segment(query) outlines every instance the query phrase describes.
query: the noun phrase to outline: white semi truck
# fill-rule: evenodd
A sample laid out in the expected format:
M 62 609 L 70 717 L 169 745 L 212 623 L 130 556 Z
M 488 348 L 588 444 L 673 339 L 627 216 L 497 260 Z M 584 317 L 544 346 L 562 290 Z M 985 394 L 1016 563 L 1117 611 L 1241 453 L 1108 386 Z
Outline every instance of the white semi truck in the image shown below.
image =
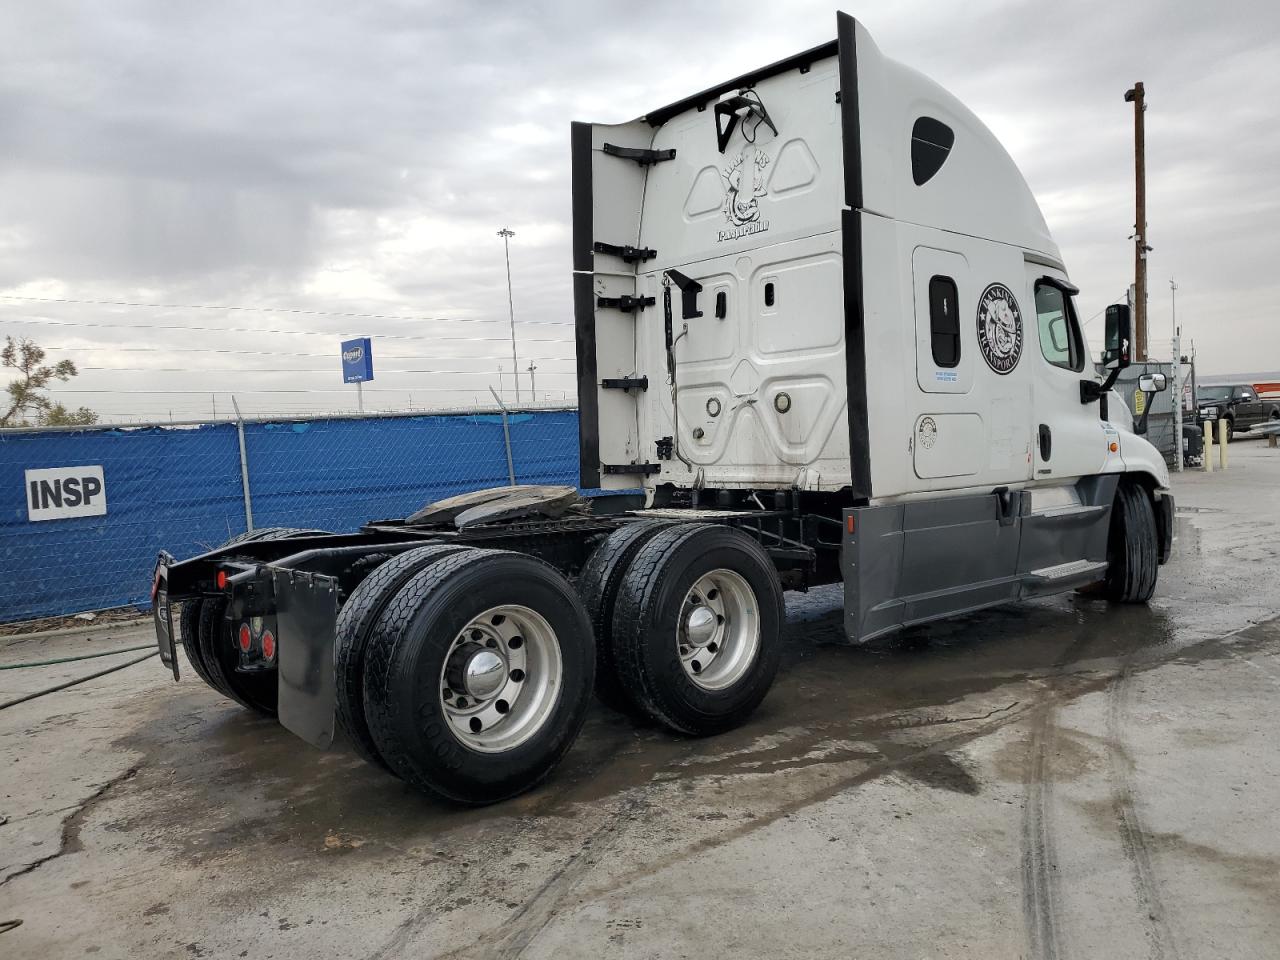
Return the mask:
M 154 577 L 155 616 L 162 657 L 178 678 L 177 638 L 198 675 L 231 699 L 271 715 L 314 746 L 328 747 L 339 729 L 360 754 L 420 789 L 466 803 L 491 803 L 529 788 L 550 772 L 578 734 L 592 696 L 687 735 L 709 735 L 741 723 L 768 693 L 778 661 L 784 590 L 843 581 L 846 631 L 852 642 L 995 604 L 1096 585 L 1111 601 L 1145 603 L 1171 550 L 1173 508 L 1164 461 L 1146 440 L 1107 420 L 1107 391 L 1128 358 L 1128 308 L 1108 308 L 1103 363 L 1113 376 L 1097 381 L 1073 302 L 1075 291 L 1031 192 L 1008 155 L 978 119 L 933 81 L 883 56 L 862 25 L 840 14 L 836 39 L 620 125 L 572 125 L 573 255 L 583 486 L 618 491 L 587 508 L 572 488 L 499 488 L 429 505 L 406 519 L 371 522 L 352 535 L 278 529 L 255 532 L 181 564 L 162 552 Z

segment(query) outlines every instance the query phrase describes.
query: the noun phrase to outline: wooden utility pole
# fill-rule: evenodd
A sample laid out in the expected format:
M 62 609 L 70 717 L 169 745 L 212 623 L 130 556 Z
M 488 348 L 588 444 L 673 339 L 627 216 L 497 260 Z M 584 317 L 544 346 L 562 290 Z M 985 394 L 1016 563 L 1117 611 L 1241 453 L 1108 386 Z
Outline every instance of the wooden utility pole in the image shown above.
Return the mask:
M 1147 254 L 1151 249 L 1146 243 L 1147 223 L 1146 219 L 1144 98 L 1145 94 L 1143 82 L 1137 82 L 1125 95 L 1125 101 L 1134 103 L 1135 119 L 1135 182 L 1136 210 L 1134 239 L 1135 247 L 1134 361 L 1146 361 L 1148 357 L 1147 290 Z

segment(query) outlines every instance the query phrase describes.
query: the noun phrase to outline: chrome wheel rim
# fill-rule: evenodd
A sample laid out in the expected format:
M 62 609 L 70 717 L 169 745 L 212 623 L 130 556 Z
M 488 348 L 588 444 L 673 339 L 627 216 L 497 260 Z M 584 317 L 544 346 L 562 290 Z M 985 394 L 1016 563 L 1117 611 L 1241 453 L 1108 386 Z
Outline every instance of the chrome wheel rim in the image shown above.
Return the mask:
M 749 671 L 759 651 L 761 631 L 759 607 L 753 590 L 740 574 L 726 569 L 716 569 L 699 578 L 685 595 L 678 621 L 676 643 L 678 656 L 685 673 L 694 684 L 706 690 L 722 690 L 738 682 Z
M 563 678 L 563 666 L 557 636 L 545 618 L 530 608 L 517 605 L 504 605 L 488 609 L 471 620 L 454 639 L 442 668 L 437 696 L 452 734 L 470 749 L 494 754 L 514 749 L 535 735 L 546 723 L 559 699 Z

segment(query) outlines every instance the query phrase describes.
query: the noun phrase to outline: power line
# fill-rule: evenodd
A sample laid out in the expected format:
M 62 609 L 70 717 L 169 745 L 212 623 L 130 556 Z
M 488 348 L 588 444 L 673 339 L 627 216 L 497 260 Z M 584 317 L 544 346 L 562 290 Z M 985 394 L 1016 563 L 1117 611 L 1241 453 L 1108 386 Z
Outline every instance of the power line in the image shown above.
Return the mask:
M 332 376 L 337 375 L 337 368 L 291 368 L 173 367 L 125 367 L 77 366 L 78 372 L 125 372 L 202 374 L 207 373 L 226 373 L 249 374 L 269 373 L 278 374 L 322 374 Z M 400 374 L 462 375 L 479 375 L 493 378 L 495 370 L 466 370 L 422 368 L 418 369 L 380 369 L 376 371 L 378 377 Z M 559 371 L 548 371 L 549 376 L 560 376 L 577 375 L 573 370 Z M 228 392 L 223 390 L 215 392 Z
M 112 352 L 175 353 L 206 353 L 232 355 L 308 358 L 333 358 L 333 352 L 317 353 L 241 350 L 227 348 L 145 347 L 124 347 L 92 345 L 79 347 L 56 346 L 42 347 L 47 351 L 69 352 L 73 351 L 96 352 L 106 349 Z M 443 359 L 438 355 L 403 355 L 378 353 L 378 360 L 434 360 Z M 483 362 L 493 364 L 506 362 L 504 357 L 454 355 L 446 358 L 451 360 Z M 527 359 L 548 361 L 563 360 L 573 362 L 574 356 L 534 356 Z
M 50 394 L 143 395 L 185 395 L 208 396 L 214 393 L 258 394 L 349 394 L 349 388 L 290 388 L 217 390 L 213 389 L 176 389 L 172 390 L 158 389 L 111 388 L 97 389 L 75 387 L 77 388 L 58 388 L 55 392 L 51 387 Z M 395 393 L 399 394 L 425 392 L 455 393 L 468 389 L 457 387 L 428 387 L 414 386 L 394 388 L 365 388 L 365 392 Z
M 137 324 L 93 323 L 44 319 L 23 318 L 19 319 L 5 319 L 3 323 L 31 324 L 35 325 L 84 327 L 100 329 L 134 329 L 151 331 L 172 330 L 184 332 L 241 333 L 279 335 L 321 336 L 331 338 L 342 335 L 334 332 L 224 327 L 209 327 L 157 324 Z M 467 337 L 377 334 L 379 340 L 427 341 L 508 342 L 508 337 Z M 524 342 L 571 343 L 576 342 L 571 338 L 536 338 L 524 337 Z
M 241 305 L 176 304 L 126 301 L 42 297 L 15 295 L 0 295 L 0 299 L 16 301 L 81 305 L 110 306 L 172 310 L 201 310 L 273 313 L 314 316 L 326 316 L 353 319 L 371 319 L 410 322 L 446 322 L 501 323 L 500 319 L 453 317 L 431 317 L 384 315 L 372 313 L 347 312 L 285 307 L 264 307 Z M 573 324 L 568 321 L 519 321 L 523 323 L 567 326 Z

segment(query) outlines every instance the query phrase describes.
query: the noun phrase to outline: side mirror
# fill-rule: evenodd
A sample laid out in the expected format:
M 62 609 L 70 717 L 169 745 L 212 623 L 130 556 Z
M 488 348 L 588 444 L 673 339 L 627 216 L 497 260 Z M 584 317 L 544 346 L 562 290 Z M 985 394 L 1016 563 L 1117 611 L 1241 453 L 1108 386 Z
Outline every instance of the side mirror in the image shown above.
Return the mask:
M 1156 393 L 1164 391 L 1167 387 L 1167 378 L 1165 374 L 1161 373 L 1143 375 L 1139 380 L 1139 389 L 1145 393 Z
M 1102 355 L 1102 361 L 1105 368 L 1118 370 L 1130 366 L 1131 318 L 1129 306 L 1121 304 L 1114 304 L 1106 308 L 1105 319 L 1105 340 Z

